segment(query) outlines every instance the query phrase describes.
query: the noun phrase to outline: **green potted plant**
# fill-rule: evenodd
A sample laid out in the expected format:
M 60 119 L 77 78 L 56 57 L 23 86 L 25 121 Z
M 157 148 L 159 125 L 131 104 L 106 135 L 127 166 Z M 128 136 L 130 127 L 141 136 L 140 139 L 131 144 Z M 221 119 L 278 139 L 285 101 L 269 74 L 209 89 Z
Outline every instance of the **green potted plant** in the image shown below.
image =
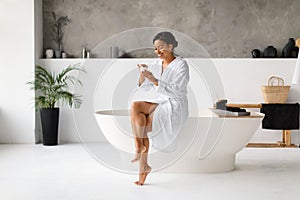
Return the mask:
M 55 57 L 57 58 L 61 58 L 61 53 L 63 49 L 64 28 L 67 25 L 72 21 L 67 17 L 69 16 L 64 16 L 58 17 L 55 12 L 51 12 L 52 18 L 53 21 L 50 24 L 50 28 L 52 39 L 54 40 L 57 45 L 57 49 L 55 51 Z
M 60 73 L 56 74 L 50 72 L 41 66 L 37 65 L 35 68 L 35 77 L 34 81 L 26 83 L 29 84 L 31 89 L 36 91 L 35 104 L 36 110 L 40 112 L 42 126 L 43 138 L 43 145 L 58 145 L 58 136 L 59 114 L 59 107 L 56 107 L 60 104 L 67 103 L 71 107 L 79 108 L 82 102 L 81 96 L 74 94 L 69 91 L 70 87 L 76 84 L 82 85 L 82 82 L 72 75 L 70 73 L 74 71 L 85 72 L 85 70 L 77 65 L 71 65 L 62 70 Z

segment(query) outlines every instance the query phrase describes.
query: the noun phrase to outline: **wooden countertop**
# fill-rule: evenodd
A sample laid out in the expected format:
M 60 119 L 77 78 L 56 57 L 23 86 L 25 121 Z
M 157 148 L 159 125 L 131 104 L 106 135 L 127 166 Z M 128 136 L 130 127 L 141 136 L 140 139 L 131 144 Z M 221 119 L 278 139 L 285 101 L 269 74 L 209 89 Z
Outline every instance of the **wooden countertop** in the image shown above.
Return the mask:
M 221 116 L 220 114 L 219 118 L 261 118 L 264 116 L 256 115 L 242 116 Z
M 247 108 L 262 108 L 262 105 L 260 104 L 237 104 L 227 103 L 226 106 L 231 107 Z

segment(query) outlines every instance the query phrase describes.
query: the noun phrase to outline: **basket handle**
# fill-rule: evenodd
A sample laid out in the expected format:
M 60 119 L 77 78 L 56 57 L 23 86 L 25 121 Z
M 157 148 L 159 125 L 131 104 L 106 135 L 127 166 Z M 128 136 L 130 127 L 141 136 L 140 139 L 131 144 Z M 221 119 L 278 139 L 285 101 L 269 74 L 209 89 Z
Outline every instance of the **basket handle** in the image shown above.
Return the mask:
M 275 76 L 271 76 L 268 81 L 268 86 L 273 86 L 274 85 L 274 81 L 277 80 L 277 86 L 284 86 L 284 80 L 282 78 Z M 283 85 L 280 85 L 280 81 L 282 84 Z

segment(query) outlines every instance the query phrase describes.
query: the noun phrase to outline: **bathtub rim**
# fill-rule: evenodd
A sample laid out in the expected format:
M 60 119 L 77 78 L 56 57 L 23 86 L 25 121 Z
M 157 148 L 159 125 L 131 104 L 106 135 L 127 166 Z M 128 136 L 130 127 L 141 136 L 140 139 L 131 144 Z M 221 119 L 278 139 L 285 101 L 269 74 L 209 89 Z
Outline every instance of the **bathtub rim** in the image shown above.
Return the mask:
M 191 119 L 202 118 L 207 118 L 205 117 L 212 118 L 217 118 L 226 120 L 235 119 L 240 119 L 259 118 L 263 118 L 265 115 L 262 113 L 250 111 L 250 116 L 219 116 L 216 114 L 212 112 L 210 114 L 212 115 L 196 116 L 189 116 L 187 117 Z M 114 116 L 123 117 L 127 116 L 128 117 L 130 116 L 130 112 L 129 109 L 102 109 L 104 110 L 99 110 L 94 112 L 94 114 L 98 115 L 107 116 Z

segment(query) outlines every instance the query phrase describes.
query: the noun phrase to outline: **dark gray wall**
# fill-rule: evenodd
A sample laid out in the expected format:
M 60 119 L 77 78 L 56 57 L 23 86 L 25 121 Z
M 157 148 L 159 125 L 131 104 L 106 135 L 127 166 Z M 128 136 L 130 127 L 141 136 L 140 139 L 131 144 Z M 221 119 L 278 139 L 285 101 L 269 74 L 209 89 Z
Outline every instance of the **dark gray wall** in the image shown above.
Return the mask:
M 300 0 L 43 0 L 44 22 L 44 49 L 49 48 L 56 48 L 49 34 L 49 12 L 54 11 L 59 15 L 68 15 L 72 22 L 65 28 L 64 49 L 68 54 L 79 57 L 83 46 L 92 49 L 101 42 L 113 35 L 129 29 L 144 27 L 161 27 L 175 30 L 183 33 L 193 38 L 205 48 L 212 57 L 217 58 L 251 57 L 251 50 L 257 48 L 262 50 L 269 45 L 274 45 L 280 52 L 290 37 L 296 38 L 300 37 Z

